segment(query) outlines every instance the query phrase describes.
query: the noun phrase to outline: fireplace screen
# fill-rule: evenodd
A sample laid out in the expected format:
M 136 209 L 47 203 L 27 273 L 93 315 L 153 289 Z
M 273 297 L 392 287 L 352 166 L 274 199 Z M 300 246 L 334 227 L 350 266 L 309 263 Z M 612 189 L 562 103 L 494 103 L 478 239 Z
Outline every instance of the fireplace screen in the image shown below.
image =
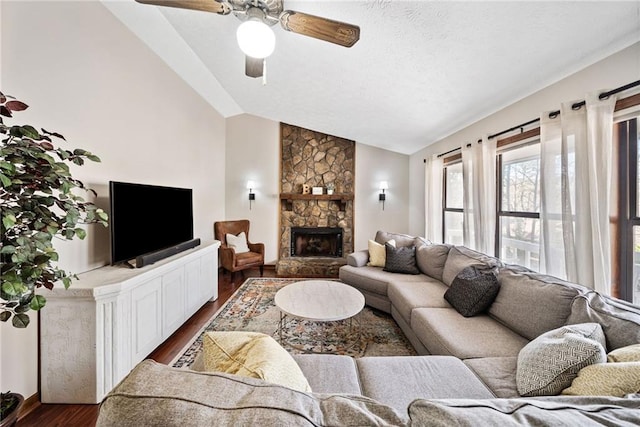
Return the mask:
M 290 254 L 294 257 L 342 257 L 342 228 L 326 227 L 291 227 L 291 233 Z

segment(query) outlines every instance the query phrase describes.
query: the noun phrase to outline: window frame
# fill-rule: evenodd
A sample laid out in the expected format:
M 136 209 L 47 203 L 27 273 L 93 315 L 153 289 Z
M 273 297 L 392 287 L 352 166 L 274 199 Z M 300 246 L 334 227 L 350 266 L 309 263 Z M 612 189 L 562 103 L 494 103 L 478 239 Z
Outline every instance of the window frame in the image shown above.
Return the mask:
M 442 205 L 443 209 L 442 216 L 442 242 L 446 243 L 445 239 L 446 235 L 446 213 L 449 212 L 459 213 L 464 215 L 464 207 L 460 208 L 451 208 L 447 207 L 447 171 L 448 167 L 463 163 L 462 162 L 460 153 L 451 157 L 443 160 L 443 175 L 442 180 L 443 184 L 442 199 Z

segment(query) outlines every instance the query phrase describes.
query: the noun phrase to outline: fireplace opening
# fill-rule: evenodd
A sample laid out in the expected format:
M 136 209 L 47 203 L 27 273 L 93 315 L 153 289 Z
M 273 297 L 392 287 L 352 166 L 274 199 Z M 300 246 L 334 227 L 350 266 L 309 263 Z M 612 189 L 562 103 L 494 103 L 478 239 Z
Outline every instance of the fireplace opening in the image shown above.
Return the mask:
M 342 228 L 336 227 L 291 227 L 290 253 L 292 257 L 342 257 L 343 233 Z

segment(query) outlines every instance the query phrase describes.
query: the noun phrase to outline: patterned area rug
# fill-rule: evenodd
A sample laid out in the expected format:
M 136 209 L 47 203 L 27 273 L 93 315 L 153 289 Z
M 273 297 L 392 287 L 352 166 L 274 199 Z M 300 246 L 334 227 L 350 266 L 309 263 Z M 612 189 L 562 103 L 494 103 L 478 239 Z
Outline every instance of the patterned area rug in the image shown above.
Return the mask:
M 281 343 L 290 353 L 299 353 L 324 352 L 358 357 L 367 356 L 383 356 L 416 355 L 415 351 L 390 315 L 367 306 L 356 317 L 352 326 L 349 321 L 327 323 L 293 319 L 288 322 L 287 332 Z M 272 336 L 279 341 L 277 330 L 280 314 L 273 301 L 275 293 L 284 286 L 304 279 L 256 278 L 249 278 L 243 284 L 171 364 L 176 367 L 186 368 L 190 366 L 201 351 L 203 334 L 208 331 L 250 331 L 261 332 Z

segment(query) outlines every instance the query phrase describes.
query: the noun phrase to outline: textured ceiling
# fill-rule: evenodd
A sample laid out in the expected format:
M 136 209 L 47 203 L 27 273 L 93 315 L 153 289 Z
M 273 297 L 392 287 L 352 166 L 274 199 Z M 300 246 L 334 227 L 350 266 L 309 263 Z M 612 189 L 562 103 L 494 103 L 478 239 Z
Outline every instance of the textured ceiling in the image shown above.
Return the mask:
M 240 21 L 232 15 L 222 16 L 201 12 L 137 4 L 131 0 L 125 4 L 105 5 L 158 53 L 224 116 L 247 113 L 312 129 L 401 153 L 410 154 L 512 103 L 640 40 L 640 2 L 579 2 L 390 1 L 302 1 L 284 0 L 285 9 L 300 11 L 359 25 L 362 38 L 353 48 L 345 48 L 285 31 L 275 25 L 276 51 L 267 60 L 267 85 L 244 76 L 244 57 L 235 40 L 235 31 Z

